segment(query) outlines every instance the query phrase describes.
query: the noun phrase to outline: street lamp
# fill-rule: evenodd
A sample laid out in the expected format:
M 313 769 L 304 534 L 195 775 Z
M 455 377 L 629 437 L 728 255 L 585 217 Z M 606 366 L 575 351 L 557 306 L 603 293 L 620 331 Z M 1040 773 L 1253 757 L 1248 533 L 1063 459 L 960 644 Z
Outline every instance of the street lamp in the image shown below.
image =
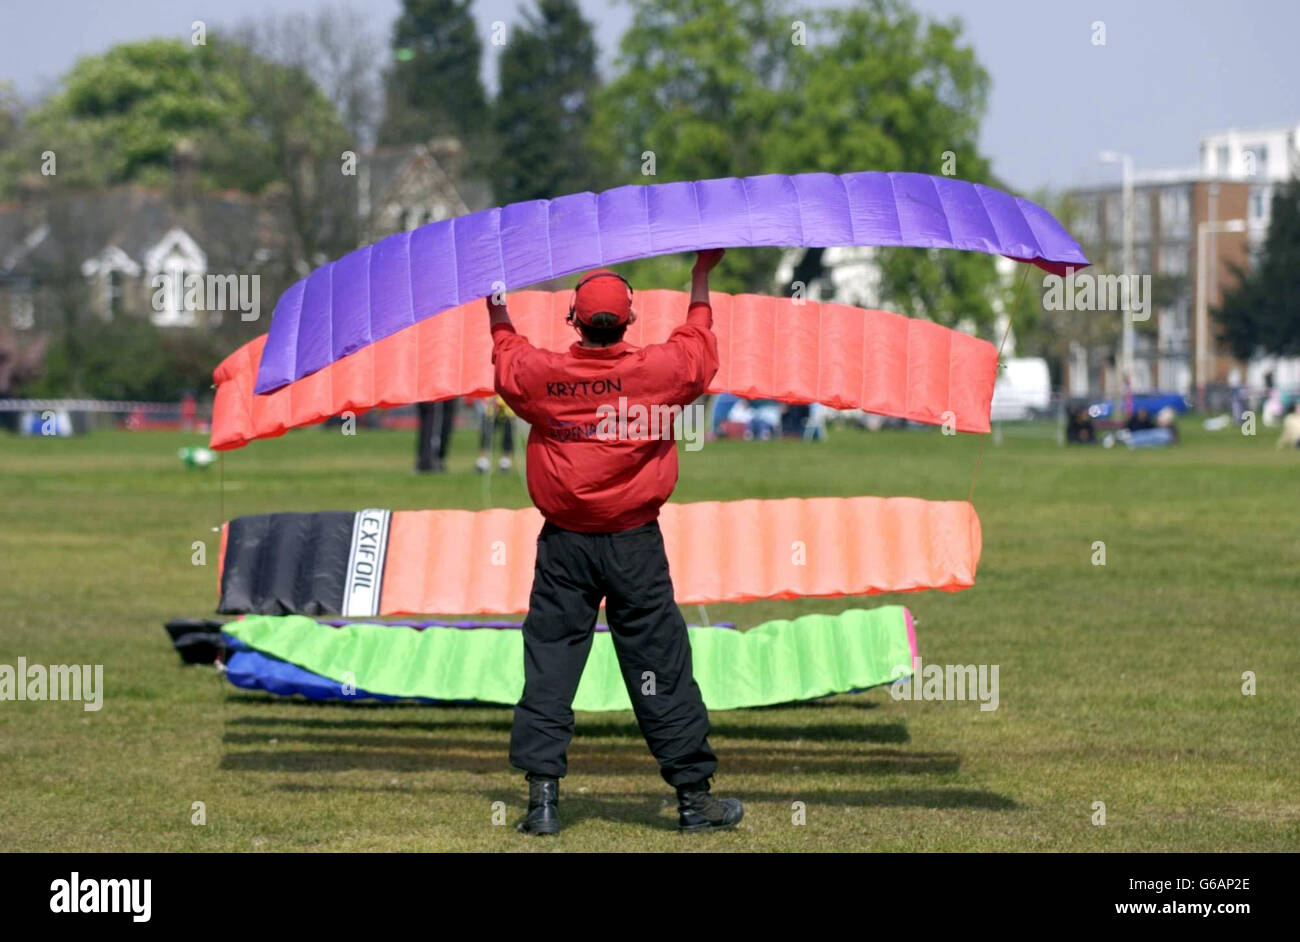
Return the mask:
M 1221 221 L 1201 221 L 1197 227 L 1197 250 L 1196 259 L 1197 277 L 1195 351 L 1196 379 L 1199 409 L 1207 408 L 1206 393 L 1209 378 L 1208 359 L 1208 286 L 1206 254 L 1207 237 L 1212 234 L 1245 232 L 1247 228 L 1246 220 L 1241 218 Z M 1217 262 L 1217 250 L 1216 257 L 1210 264 Z
M 1097 158 L 1104 163 L 1117 163 L 1121 164 L 1122 180 L 1123 231 L 1123 248 L 1122 273 L 1126 280 L 1131 273 L 1134 265 L 1134 205 L 1133 160 L 1129 154 L 1108 150 L 1100 152 Z M 1131 387 L 1133 371 L 1134 330 L 1130 311 L 1126 310 L 1122 312 L 1122 340 L 1120 364 L 1122 399 L 1126 399 Z

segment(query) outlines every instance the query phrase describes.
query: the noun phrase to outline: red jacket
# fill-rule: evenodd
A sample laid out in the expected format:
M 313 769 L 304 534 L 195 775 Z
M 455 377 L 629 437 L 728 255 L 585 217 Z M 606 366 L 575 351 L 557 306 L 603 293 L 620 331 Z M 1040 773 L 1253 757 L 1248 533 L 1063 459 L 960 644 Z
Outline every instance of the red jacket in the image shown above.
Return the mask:
M 506 323 L 493 327 L 495 388 L 510 407 L 532 425 L 527 447 L 527 480 L 530 496 L 545 518 L 561 528 L 584 532 L 617 532 L 653 521 L 673 490 L 678 476 L 677 451 L 667 409 L 650 407 L 687 406 L 702 395 L 719 368 L 716 336 L 712 333 L 712 309 L 706 302 L 690 306 L 686 323 L 674 329 L 667 342 L 640 348 L 624 342 L 607 347 L 585 347 L 576 342 L 564 354 L 537 349 Z

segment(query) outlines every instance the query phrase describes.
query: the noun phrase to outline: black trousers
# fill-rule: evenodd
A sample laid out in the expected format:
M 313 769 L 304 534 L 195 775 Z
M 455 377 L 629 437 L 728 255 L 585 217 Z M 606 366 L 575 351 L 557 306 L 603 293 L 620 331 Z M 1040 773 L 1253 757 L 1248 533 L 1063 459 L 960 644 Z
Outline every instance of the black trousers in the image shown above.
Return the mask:
M 599 604 L 604 597 L 615 650 L 639 726 L 667 784 L 679 786 L 712 777 L 718 762 L 707 741 L 710 725 L 700 691 L 693 678 L 691 652 L 686 625 L 676 605 L 661 533 L 657 522 L 617 533 L 589 534 L 564 530 L 547 522 L 539 535 L 533 589 L 524 626 L 525 688 L 515 711 L 510 747 L 510 764 L 531 773 L 562 778 L 567 772 L 567 750 L 575 729 L 572 704 L 591 646 Z

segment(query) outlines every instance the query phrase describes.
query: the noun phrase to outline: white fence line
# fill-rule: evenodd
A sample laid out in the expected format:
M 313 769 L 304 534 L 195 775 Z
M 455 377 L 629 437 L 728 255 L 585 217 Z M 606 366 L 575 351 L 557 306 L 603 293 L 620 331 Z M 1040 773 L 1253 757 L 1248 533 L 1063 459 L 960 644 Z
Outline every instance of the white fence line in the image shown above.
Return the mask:
M 182 407 L 180 402 L 169 403 L 80 399 L 0 399 L 0 412 L 44 411 L 44 410 L 112 413 L 119 412 L 140 412 L 153 413 L 176 412 Z

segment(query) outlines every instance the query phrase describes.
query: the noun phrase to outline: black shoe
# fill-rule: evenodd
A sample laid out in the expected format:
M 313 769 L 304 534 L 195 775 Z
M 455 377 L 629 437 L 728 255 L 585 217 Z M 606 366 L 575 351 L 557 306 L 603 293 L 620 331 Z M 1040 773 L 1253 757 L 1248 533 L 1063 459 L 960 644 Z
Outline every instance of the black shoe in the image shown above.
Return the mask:
M 558 834 L 560 829 L 558 815 L 558 786 L 560 781 L 556 778 L 530 774 L 527 776 L 529 784 L 529 803 L 526 815 L 516 826 L 517 830 L 523 833 L 535 835 L 549 835 Z
M 677 788 L 679 819 L 679 830 L 683 832 L 693 832 L 719 830 L 733 827 L 743 819 L 743 804 L 736 798 L 717 799 L 709 794 L 709 783 L 707 779 L 701 782 Z

